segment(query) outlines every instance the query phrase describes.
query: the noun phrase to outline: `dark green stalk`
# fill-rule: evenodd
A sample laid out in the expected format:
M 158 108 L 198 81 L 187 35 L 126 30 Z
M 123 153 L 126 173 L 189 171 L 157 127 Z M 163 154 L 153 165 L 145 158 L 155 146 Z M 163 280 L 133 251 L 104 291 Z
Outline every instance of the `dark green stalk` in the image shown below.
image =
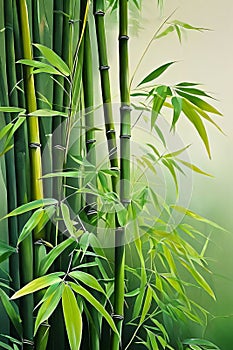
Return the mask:
M 121 114 L 120 141 L 120 168 L 121 170 L 120 195 L 121 202 L 126 208 L 130 202 L 130 148 L 131 126 L 131 118 L 130 95 L 129 89 L 128 54 L 128 0 L 119 0 L 119 50 L 120 72 Z M 122 326 L 124 315 L 124 292 L 125 284 L 124 280 L 125 276 L 124 272 L 125 262 L 125 227 L 121 227 L 116 233 L 115 242 L 115 275 L 114 298 L 114 313 L 119 316 L 116 319 L 116 326 L 121 336 L 122 330 Z M 122 346 L 117 336 L 113 334 L 112 350 L 117 350 Z
M 90 37 L 89 28 L 89 23 L 87 22 L 85 30 L 84 39 L 84 51 L 83 74 L 83 89 L 84 93 L 85 113 L 85 122 L 86 134 L 85 136 L 87 160 L 93 165 L 96 166 L 96 158 L 95 147 L 96 139 L 95 141 L 94 120 L 94 89 L 93 76 L 92 57 L 92 53 Z M 92 194 L 86 194 L 87 210 L 87 215 L 90 220 L 94 219 L 96 207 L 96 196 Z M 92 185 L 96 186 L 95 180 Z
M 18 106 L 18 100 L 17 91 L 15 88 L 16 82 L 15 59 L 14 43 L 13 28 L 13 24 L 12 1 L 4 2 L 4 7 L 5 35 L 5 49 L 7 57 L 6 62 L 6 74 L 7 78 L 8 98 L 9 104 L 14 106 Z M 15 168 L 14 161 L 14 149 L 7 152 L 5 157 L 6 165 L 8 204 L 8 213 L 17 207 L 16 180 Z M 19 275 L 19 266 L 18 255 L 14 254 L 10 259 L 10 274 L 12 279 L 11 283 L 11 287 L 16 290 L 20 288 Z M 16 247 L 18 236 L 17 218 L 13 217 L 8 220 L 9 234 L 9 244 Z M 11 122 L 11 117 L 7 113 L 5 117 L 7 124 Z M 6 105 L 7 99 L 5 95 L 4 100 L 0 101 Z
M 95 20 L 96 32 L 98 49 L 99 61 L 99 65 L 101 80 L 102 98 L 104 111 L 105 123 L 106 134 L 108 145 L 109 156 L 111 168 L 116 169 L 118 168 L 117 150 L 116 141 L 115 129 L 111 101 L 111 94 L 109 72 L 107 53 L 106 37 L 104 15 L 105 15 L 104 8 L 104 0 L 94 0 L 93 5 Z M 115 193 L 116 191 L 118 177 L 112 177 L 112 188 Z

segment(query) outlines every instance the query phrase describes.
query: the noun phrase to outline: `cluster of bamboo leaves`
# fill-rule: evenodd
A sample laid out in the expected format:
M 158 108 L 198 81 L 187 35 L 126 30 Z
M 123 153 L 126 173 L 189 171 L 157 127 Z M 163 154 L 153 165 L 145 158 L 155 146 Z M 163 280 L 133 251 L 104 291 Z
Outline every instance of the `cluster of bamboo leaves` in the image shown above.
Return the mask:
M 7 197 L 7 213 L 1 220 L 7 220 L 8 234 L 0 237 L 0 300 L 9 320 L 3 333 L 0 321 L 1 336 L 0 347 L 6 349 L 103 349 L 175 349 L 219 349 L 207 340 L 182 338 L 182 334 L 177 334 L 177 339 L 171 339 L 168 324 L 190 320 L 205 327 L 209 312 L 188 296 L 189 287 L 200 287 L 215 299 L 214 293 L 201 273 L 209 270 L 204 256 L 206 245 L 200 253 L 189 242 L 203 236 L 195 226 L 195 222 L 203 222 L 219 230 L 219 226 L 185 208 L 165 203 L 148 183 L 141 181 L 140 169 L 149 168 L 156 177 L 158 166 L 168 169 L 179 192 L 177 174 L 186 167 L 202 174 L 209 175 L 181 158 L 187 147 L 172 152 L 167 150 L 166 139 L 156 123 L 164 108 L 172 109 L 171 131 L 175 131 L 176 125 L 182 117 L 187 117 L 200 137 L 210 158 L 210 147 L 204 121 L 208 121 L 218 127 L 210 115 L 222 115 L 205 99 L 212 98 L 194 82 L 182 82 L 172 86 L 156 84 L 156 79 L 176 62 L 169 62 L 153 70 L 132 91 L 131 87 L 137 72 L 129 80 L 128 19 L 128 0 L 110 1 L 97 0 L 89 1 L 64 0 L 49 1 L 9 0 L 0 2 L 3 12 L 1 36 L 0 87 L 1 119 L 0 142 L 1 168 L 4 175 Z M 111 101 L 111 86 L 108 58 L 108 44 L 104 17 L 106 9 L 109 16 L 111 11 L 119 11 L 119 29 L 120 141 L 118 147 L 115 114 Z M 150 114 L 148 129 L 156 142 L 145 145 L 145 154 L 137 160 L 140 167 L 131 167 L 130 136 L 133 131 L 132 108 L 142 111 L 135 124 L 146 109 Z M 204 30 L 178 21 L 173 21 L 154 35 L 152 42 L 176 30 L 181 41 L 181 30 Z M 101 91 L 103 128 L 99 129 L 95 122 L 96 86 Z M 175 210 L 194 220 L 194 226 L 183 222 L 175 227 L 168 225 Z M 106 144 L 105 158 L 98 161 L 98 131 Z M 191 283 L 182 279 L 182 268 L 193 278 Z M 139 11 L 144 2 L 132 1 Z M 157 217 L 151 216 L 151 211 L 164 213 Z M 115 248 L 105 248 L 109 239 Z

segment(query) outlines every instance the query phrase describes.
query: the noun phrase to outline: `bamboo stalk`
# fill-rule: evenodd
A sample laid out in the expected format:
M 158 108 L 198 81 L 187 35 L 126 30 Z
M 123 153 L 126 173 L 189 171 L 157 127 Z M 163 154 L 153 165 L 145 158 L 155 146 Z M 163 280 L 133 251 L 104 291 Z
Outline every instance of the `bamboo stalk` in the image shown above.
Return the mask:
M 14 43 L 13 30 L 13 24 L 12 1 L 4 2 L 4 7 L 5 35 L 5 50 L 7 55 L 6 66 L 7 85 L 8 93 L 8 101 L 10 105 L 17 106 L 18 104 L 18 99 L 17 92 L 14 88 L 16 84 L 15 59 Z M 14 160 L 14 149 L 13 149 L 6 153 L 5 158 L 6 165 L 7 185 L 7 192 L 8 196 L 7 200 L 8 204 L 8 213 L 17 207 L 16 179 Z M 11 287 L 16 290 L 20 288 L 19 273 L 19 266 L 18 255 L 14 254 L 9 260 L 10 267 L 11 283 Z M 9 244 L 16 247 L 18 236 L 17 218 L 13 217 L 8 219 L 9 237 Z M 11 117 L 9 114 L 5 114 L 5 119 L 7 124 L 11 122 Z M 7 97 L 3 96 L 4 100 L 1 101 L 7 106 Z
M 121 202 L 126 208 L 130 202 L 130 148 L 131 126 L 131 111 L 130 102 L 128 62 L 128 0 L 119 0 L 119 51 L 120 73 L 120 82 L 121 104 L 120 114 L 121 116 L 120 139 L 120 167 L 121 171 L 120 176 L 121 181 L 120 184 L 120 196 Z M 125 264 L 125 227 L 121 227 L 116 233 L 115 240 L 115 275 L 114 298 L 114 311 L 117 316 L 115 322 L 118 330 L 122 338 L 122 327 L 124 316 L 124 292 L 125 284 L 124 280 L 125 276 L 124 270 Z M 118 350 L 121 346 L 121 342 L 117 336 L 113 333 L 112 344 L 112 350 Z
M 106 137 L 108 142 L 108 146 L 109 156 L 111 168 L 118 169 L 117 149 L 116 142 L 115 127 L 114 123 L 112 107 L 111 102 L 111 92 L 110 85 L 109 70 L 107 52 L 106 36 L 105 27 L 104 14 L 105 16 L 104 7 L 104 0 L 93 0 L 93 6 L 95 21 L 97 42 L 98 48 L 99 61 L 99 65 L 101 80 L 102 99 L 103 103 L 105 123 Z M 118 177 L 112 177 L 112 188 L 114 192 L 116 192 Z

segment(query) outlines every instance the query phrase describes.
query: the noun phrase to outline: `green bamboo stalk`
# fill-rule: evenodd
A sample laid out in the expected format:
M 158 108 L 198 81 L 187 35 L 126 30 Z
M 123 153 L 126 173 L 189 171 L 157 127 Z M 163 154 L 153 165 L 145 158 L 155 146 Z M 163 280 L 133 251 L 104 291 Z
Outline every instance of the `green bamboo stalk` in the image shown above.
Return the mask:
M 16 82 L 15 59 L 14 43 L 13 30 L 13 24 L 12 1 L 4 2 L 4 7 L 5 35 L 5 49 L 7 57 L 6 62 L 7 90 L 8 88 L 8 101 L 10 105 L 17 106 L 18 104 L 18 99 L 17 92 L 15 88 Z M 8 209 L 9 212 L 16 208 L 17 206 L 16 179 L 14 160 L 14 148 L 5 155 L 7 179 Z M 19 274 L 19 266 L 18 255 L 14 254 L 9 260 L 10 266 L 10 274 L 12 279 L 11 283 L 11 287 L 16 290 L 20 287 Z M 11 218 L 8 220 L 9 232 L 9 244 L 16 247 L 18 236 L 17 218 Z M 6 114 L 5 117 L 6 123 L 10 123 L 11 119 L 10 115 Z M 2 101 L 6 106 L 7 100 L 6 95 Z
M 106 37 L 104 15 L 105 15 L 104 8 L 104 0 L 93 0 L 93 6 L 95 21 L 97 42 L 98 48 L 99 61 L 99 65 L 101 80 L 102 98 L 104 111 L 105 123 L 106 137 L 108 142 L 108 146 L 109 156 L 111 168 L 118 169 L 117 149 L 116 142 L 115 127 L 114 123 L 112 107 L 111 102 L 111 94 L 109 72 L 107 50 Z M 112 177 L 112 188 L 114 192 L 116 192 L 118 177 Z
M 38 117 L 29 117 L 28 120 L 29 144 L 30 150 L 31 172 L 31 200 L 39 199 L 43 198 L 43 188 L 41 178 L 42 173 L 41 166 L 41 160 L 40 141 L 39 130 Z M 26 0 L 17 0 L 19 7 L 22 39 L 24 59 L 32 59 L 32 53 L 30 33 L 28 18 L 27 5 Z M 25 65 L 24 72 L 25 95 L 26 101 L 27 113 L 31 113 L 37 110 L 36 95 L 35 93 L 34 78 L 31 67 Z M 43 232 L 38 232 L 34 237 L 35 239 L 42 238 Z
M 129 89 L 128 54 L 128 0 L 119 0 L 119 44 L 120 78 L 121 108 L 120 147 L 120 167 L 121 171 L 120 180 L 121 178 L 120 187 L 120 196 L 121 202 L 126 208 L 130 202 L 130 148 L 131 126 L 131 118 L 130 95 Z M 115 242 L 115 274 L 114 297 L 114 311 L 117 316 L 115 322 L 120 335 L 122 335 L 122 327 L 124 316 L 124 292 L 125 284 L 124 280 L 125 276 L 124 270 L 125 264 L 125 227 L 121 227 L 116 233 Z M 121 346 L 121 342 L 117 336 L 113 333 L 112 344 L 112 350 L 118 350 Z

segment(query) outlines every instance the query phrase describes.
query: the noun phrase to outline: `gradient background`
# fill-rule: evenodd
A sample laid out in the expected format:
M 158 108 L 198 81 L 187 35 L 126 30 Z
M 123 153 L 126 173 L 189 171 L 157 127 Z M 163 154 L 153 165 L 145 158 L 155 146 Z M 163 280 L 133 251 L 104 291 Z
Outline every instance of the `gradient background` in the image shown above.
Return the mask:
M 178 131 L 185 144 L 192 143 L 190 155 L 192 162 L 198 165 L 205 171 L 214 175 L 213 179 L 196 174 L 194 174 L 192 182 L 193 189 L 190 207 L 193 210 L 225 227 L 230 233 L 219 232 L 206 227 L 205 231 L 207 235 L 211 233 L 211 241 L 206 252 L 211 270 L 213 274 L 209 280 L 216 293 L 217 303 L 213 302 L 201 291 L 197 297 L 201 305 L 208 308 L 216 317 L 210 321 L 205 333 L 206 338 L 213 341 L 224 350 L 232 350 L 233 338 L 233 304 L 232 300 L 233 290 L 233 190 L 232 182 L 233 168 L 233 122 L 232 105 L 233 101 L 231 84 L 233 77 L 233 48 L 232 44 L 233 30 L 233 2 L 229 0 L 166 0 L 162 16 L 167 17 L 176 8 L 178 8 L 172 18 L 197 26 L 212 29 L 203 33 L 188 31 L 181 46 L 174 31 L 168 36 L 155 41 L 151 47 L 137 75 L 135 83 L 139 81 L 153 69 L 166 62 L 175 60 L 179 62 L 162 76 L 161 82 L 168 84 L 183 81 L 202 82 L 206 90 L 214 95 L 217 100 L 212 103 L 223 113 L 224 117 L 214 117 L 215 121 L 222 127 L 227 136 L 222 135 L 211 125 L 207 125 L 212 152 L 212 161 L 209 160 L 202 144 L 193 128 L 181 117 L 178 127 Z M 143 0 L 142 28 L 131 41 L 131 66 L 133 70 L 140 54 L 160 23 L 155 0 Z M 201 330 L 190 325 L 187 329 L 187 336 L 197 336 L 201 335 Z M 135 34 L 135 27 L 131 34 Z

